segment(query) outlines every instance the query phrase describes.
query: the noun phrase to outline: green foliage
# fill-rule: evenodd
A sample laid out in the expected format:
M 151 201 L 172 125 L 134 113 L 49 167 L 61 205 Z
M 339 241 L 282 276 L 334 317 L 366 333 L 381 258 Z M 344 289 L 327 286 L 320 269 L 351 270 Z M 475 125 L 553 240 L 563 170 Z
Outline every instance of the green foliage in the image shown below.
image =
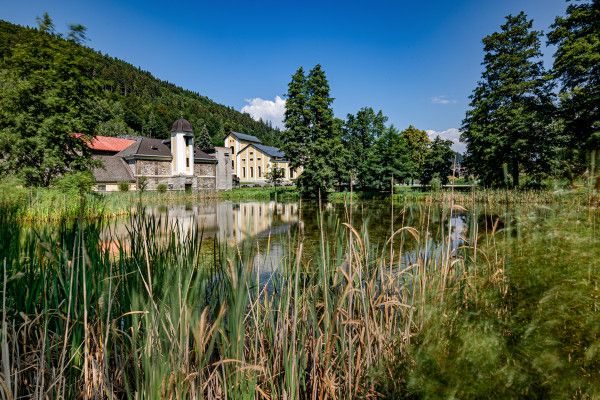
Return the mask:
M 61 191 L 65 193 L 77 193 L 81 195 L 88 193 L 90 193 L 95 182 L 92 174 L 88 171 L 79 171 L 75 172 L 71 172 L 59 177 L 53 181 L 53 186 Z
M 370 176 L 369 171 L 370 167 L 368 154 L 377 141 L 384 133 L 386 128 L 385 125 L 388 119 L 381 111 L 375 113 L 371 107 L 364 107 L 357 112 L 356 115 L 348 114 L 347 119 L 344 124 L 343 129 L 345 146 L 343 147 L 348 150 L 347 161 L 347 170 L 351 171 L 356 181 L 358 188 L 369 188 L 373 186 L 369 180 Z
M 199 147 L 200 149 L 205 150 L 212 149 L 213 147 L 212 141 L 207 128 L 204 124 L 201 129 L 197 132 L 195 132 L 195 145 Z
M 560 93 L 560 114 L 565 123 L 565 131 L 569 141 L 569 145 L 566 149 L 570 160 L 575 163 L 575 168 L 580 171 L 585 168 L 585 157 L 590 149 L 600 147 L 600 73 L 600 6 L 598 0 L 572 2 L 567 8 L 566 16 L 557 17 L 548 36 L 549 43 L 556 46 L 552 75 L 561 82 Z
M 273 167 L 269 169 L 265 175 L 265 177 L 269 183 L 270 184 L 275 187 L 280 186 L 281 181 L 284 177 L 284 168 L 279 168 Z
M 554 171 L 559 151 L 562 147 L 560 135 L 552 127 L 554 108 L 552 101 L 551 83 L 545 74 L 541 60 L 540 43 L 541 32 L 532 30 L 532 21 L 522 12 L 516 16 L 508 15 L 500 31 L 483 38 L 485 55 L 483 63 L 484 69 L 481 80 L 471 96 L 470 108 L 463 123 L 461 139 L 467 143 L 466 165 L 478 175 L 484 185 L 500 186 L 505 182 L 501 166 L 504 162 L 508 166 L 513 186 L 520 186 L 520 173 L 526 173 L 536 182 Z
M 384 129 L 382 133 L 377 139 L 374 144 L 367 153 L 366 174 L 365 182 L 368 182 L 368 189 L 389 192 L 391 189 L 392 179 L 396 182 L 402 182 L 410 178 L 414 170 L 413 163 L 409 153 L 406 139 L 393 125 Z
M 165 193 L 167 190 L 167 185 L 163 183 L 161 183 L 157 185 L 156 190 L 160 193 Z
M 94 66 L 82 50 L 43 32 L 37 32 L 26 40 L 20 41 L 11 46 L 9 52 L 2 52 L 0 64 L 0 151 L 4 156 L 0 161 L 0 175 L 17 174 L 25 180 L 26 184 L 48 186 L 54 178 L 68 171 L 84 170 L 90 167 L 88 151 L 82 141 L 71 136 L 72 132 L 93 132 L 98 119 L 95 110 L 101 90 L 99 81 L 85 77 L 93 72 Z M 46 32 L 51 31 L 51 22 L 45 14 L 39 26 Z
M 452 174 L 452 166 L 455 154 L 451 148 L 452 144 L 451 140 L 443 140 L 437 135 L 428 148 L 421 172 L 420 180 L 422 185 L 431 184 L 433 186 L 432 178 L 436 177 L 440 186 L 448 183 L 449 178 Z
M 137 182 L 136 185 L 137 189 L 140 193 L 141 194 L 146 191 L 148 184 L 148 178 L 144 176 L 141 176 L 137 178 Z
M 329 85 L 324 72 L 320 65 L 316 65 L 305 78 L 302 67 L 298 69 L 288 87 L 287 106 L 285 123 L 287 130 L 283 137 L 283 148 L 293 167 L 303 167 L 303 171 L 297 181 L 303 195 L 308 197 L 325 196 L 332 189 L 341 170 L 340 166 L 343 162 L 344 152 L 341 137 L 341 124 L 335 120 L 331 106 L 333 100 L 330 96 Z
M 156 79 L 151 74 L 123 61 L 107 56 L 81 45 L 86 40 L 85 27 L 71 23 L 66 40 L 56 33 L 52 19 L 45 13 L 39 20 L 39 29 L 26 28 L 0 20 L 0 59 L 4 59 L 0 71 L 1 92 L 0 96 L 6 101 L 1 104 L 0 110 L 14 116 L 12 109 L 18 106 L 17 100 L 21 98 L 29 102 L 45 100 L 38 95 L 47 93 L 46 104 L 66 115 L 62 124 L 68 132 L 81 132 L 89 134 L 99 132 L 109 135 L 134 134 L 162 138 L 167 136 L 173 121 L 184 115 L 196 116 L 192 121 L 197 128 L 206 126 L 213 142 L 222 143 L 227 132 L 234 130 L 256 135 L 266 144 L 278 145 L 279 131 L 264 123 L 254 120 L 248 115 L 217 103 L 199 94 Z M 84 95 L 90 85 L 100 87 L 93 101 Z M 28 87 L 32 82 L 22 76 L 29 68 L 34 70 L 30 73 L 37 76 L 34 87 Z M 88 113 L 97 113 L 90 121 L 80 121 Z M 25 50 L 29 62 L 21 65 Z M 76 94 L 81 102 L 73 105 L 72 100 Z M 72 111 L 79 114 L 65 114 L 62 110 Z M 18 126 L 16 130 L 23 133 L 23 126 Z M 39 82 L 46 84 L 48 88 L 40 87 Z M 65 76 L 64 70 L 70 70 L 69 76 Z M 94 130 L 96 124 L 101 125 Z
M 426 132 L 423 130 L 418 129 L 411 125 L 408 128 L 401 132 L 401 134 L 405 139 L 407 149 L 411 162 L 412 170 L 410 171 L 409 178 L 414 179 L 418 179 L 423 168 L 427 155 L 428 149 L 430 144 L 430 140 Z
M 451 288 L 443 303 L 427 306 L 425 324 L 409 349 L 409 362 L 414 366 L 409 375 L 409 390 L 423 398 L 456 398 L 467 399 L 490 398 L 504 399 L 525 398 L 596 398 L 600 393 L 600 315 L 597 311 L 600 276 L 600 244 L 590 224 L 566 224 L 561 218 L 552 218 L 544 222 L 536 221 L 527 227 L 517 227 L 520 239 L 503 242 L 498 238 L 501 247 L 495 250 L 506 257 L 506 266 L 481 261 L 477 267 Z
M 128 192 L 130 189 L 130 183 L 128 182 L 120 182 L 119 181 L 118 186 L 119 191 L 124 192 Z

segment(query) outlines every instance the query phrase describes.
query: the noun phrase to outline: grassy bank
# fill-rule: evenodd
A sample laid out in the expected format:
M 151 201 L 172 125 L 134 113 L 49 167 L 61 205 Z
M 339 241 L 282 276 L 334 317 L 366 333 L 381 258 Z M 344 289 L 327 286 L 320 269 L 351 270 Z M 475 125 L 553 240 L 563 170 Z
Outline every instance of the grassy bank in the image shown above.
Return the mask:
M 412 227 L 401 226 L 387 242 L 371 243 L 367 232 L 348 221 L 319 220 L 321 241 L 308 249 L 301 229 L 287 237 L 281 262 L 265 282 L 259 279 L 265 266 L 252 262 L 259 249 L 251 240 L 237 245 L 204 239 L 202 225 L 183 230 L 174 221 L 138 214 L 130 216 L 127 237 L 116 237 L 106 231 L 103 219 L 29 228 L 22 227 L 14 210 L 0 210 L 0 257 L 2 261 L 2 389 L 14 398 L 64 397 L 145 398 L 339 398 L 553 398 L 593 397 L 600 389 L 597 370 L 600 327 L 597 309 L 600 253 L 598 215 L 589 210 L 556 210 L 543 220 L 530 215 L 523 222 L 500 231 L 497 222 L 485 225 L 475 209 L 466 221 L 471 228 L 464 247 L 453 249 L 451 231 L 432 227 L 432 221 L 450 221 L 451 203 L 435 216 L 428 206 Z M 407 249 L 429 249 L 433 240 L 438 243 L 434 252 Z
M 86 193 L 82 196 L 77 191 L 52 188 L 30 188 L 0 183 L 0 203 L 5 207 L 13 207 L 17 209 L 17 217 L 23 221 L 57 221 L 64 218 L 73 219 L 80 215 L 82 200 L 84 205 L 83 216 L 90 219 L 97 218 L 111 218 L 129 215 L 139 204 L 150 205 L 195 204 L 218 200 L 241 201 L 299 201 L 300 195 L 295 187 L 274 188 L 270 187 L 254 188 L 238 188 L 226 191 L 178 192 L 143 192 Z M 600 194 L 582 189 L 546 191 L 527 191 L 479 189 L 468 191 L 460 191 L 446 190 L 429 192 L 410 189 L 404 189 L 393 194 L 370 192 L 338 192 L 330 193 L 327 201 L 340 204 L 348 203 L 352 201 L 379 200 L 389 201 L 390 197 L 397 203 L 415 202 L 445 204 L 452 200 L 464 205 L 483 204 L 491 206 L 506 205 L 544 205 L 561 204 L 568 207 L 588 205 L 596 207 L 600 205 Z

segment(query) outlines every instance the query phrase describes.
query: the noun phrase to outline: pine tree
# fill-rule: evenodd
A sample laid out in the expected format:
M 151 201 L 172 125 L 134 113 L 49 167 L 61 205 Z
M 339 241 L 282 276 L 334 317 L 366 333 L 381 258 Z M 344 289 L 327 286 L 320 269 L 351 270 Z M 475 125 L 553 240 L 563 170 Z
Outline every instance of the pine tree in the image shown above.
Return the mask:
M 566 17 L 557 17 L 548 36 L 549 44 L 557 45 L 552 72 L 554 77 L 560 80 L 561 84 L 560 93 L 560 114 L 565 122 L 567 135 L 569 139 L 568 149 L 573 153 L 570 158 L 582 167 L 585 157 L 590 150 L 600 149 L 600 0 L 593 0 L 568 5 Z
M 296 168 L 305 165 L 308 155 L 308 150 L 307 143 L 309 139 L 309 129 L 310 119 L 307 108 L 307 92 L 306 79 L 303 68 L 299 67 L 293 76 L 291 81 L 288 86 L 285 116 L 285 129 L 282 133 L 282 149 L 290 162 L 291 167 Z
M 484 69 L 481 79 L 471 96 L 470 108 L 463 123 L 461 139 L 467 143 L 466 163 L 470 170 L 478 175 L 484 185 L 502 185 L 508 182 L 508 177 L 504 176 L 504 169 L 509 171 L 513 186 L 520 186 L 520 173 L 527 173 L 531 183 L 539 183 L 543 176 L 552 171 L 552 166 L 555 161 L 559 142 L 553 138 L 550 126 L 554 109 L 552 101 L 551 86 L 545 74 L 541 60 L 540 43 L 541 32 L 532 30 L 532 21 L 522 12 L 516 16 L 508 15 L 500 31 L 483 38 L 485 55 L 483 63 Z
M 196 145 L 202 150 L 208 150 L 213 148 L 215 146 L 213 146 L 211 138 L 207 128 L 204 124 L 198 133 L 196 135 Z
M 406 138 L 393 125 L 384 129 L 382 133 L 375 141 L 373 145 L 364 156 L 367 160 L 366 164 L 365 181 L 368 189 L 373 190 L 389 192 L 391 184 L 393 178 L 395 182 L 402 182 L 410 178 L 414 169 L 413 162 L 410 157 Z
M 345 152 L 344 151 L 341 136 L 341 123 L 336 123 L 331 106 L 333 100 L 330 96 L 329 85 L 324 72 L 320 65 L 316 65 L 309 73 L 308 77 L 305 77 L 303 69 L 299 68 L 293 76 L 288 88 L 285 121 L 286 130 L 283 136 L 283 149 L 293 168 L 303 167 L 303 171 L 297 181 L 303 196 L 314 197 L 320 193 L 326 197 L 328 191 L 336 184 L 336 179 L 346 179 L 340 175 Z

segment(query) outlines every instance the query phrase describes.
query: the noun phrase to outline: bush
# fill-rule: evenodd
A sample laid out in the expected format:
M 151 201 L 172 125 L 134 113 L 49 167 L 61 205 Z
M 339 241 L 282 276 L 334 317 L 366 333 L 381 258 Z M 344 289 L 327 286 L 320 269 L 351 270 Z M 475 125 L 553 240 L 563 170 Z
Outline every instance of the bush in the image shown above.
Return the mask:
M 157 185 L 157 191 L 160 193 L 165 193 L 167 191 L 167 187 L 166 184 L 162 183 Z
M 433 191 L 437 191 L 441 190 L 442 186 L 442 182 L 439 176 L 440 175 L 435 174 L 429 183 L 430 183 L 430 189 Z
M 130 184 L 127 182 L 119 182 L 118 185 L 119 191 L 124 192 L 126 192 L 130 190 Z
M 95 181 L 92 174 L 88 171 L 80 171 L 76 172 L 68 173 L 54 180 L 54 186 L 58 189 L 63 192 L 76 192 L 80 194 L 90 193 L 93 185 L 94 185 Z

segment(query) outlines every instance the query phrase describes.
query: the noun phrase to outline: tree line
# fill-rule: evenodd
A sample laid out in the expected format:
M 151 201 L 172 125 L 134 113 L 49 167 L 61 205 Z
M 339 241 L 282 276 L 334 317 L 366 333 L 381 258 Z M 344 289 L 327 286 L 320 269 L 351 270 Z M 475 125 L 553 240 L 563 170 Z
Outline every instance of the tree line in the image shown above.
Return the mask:
M 68 133 L 79 132 L 91 135 L 138 135 L 161 138 L 167 138 L 172 122 L 183 115 L 194 125 L 197 142 L 204 147 L 222 143 L 227 132 L 240 131 L 255 135 L 268 144 L 277 145 L 280 133 L 268 123 L 253 120 L 250 116 L 214 102 L 208 98 L 156 78 L 149 73 L 120 60 L 100 53 L 84 45 L 88 40 L 85 26 L 71 23 L 65 33 L 58 32 L 50 16 L 46 13 L 37 19 L 37 28 L 28 28 L 0 20 L 0 175 L 16 174 L 28 184 L 47 186 L 52 180 L 66 171 L 87 169 L 92 165 L 87 150 L 79 140 L 74 140 Z
M 564 179 L 569 182 L 593 175 L 597 150 L 600 146 L 600 0 L 571 3 L 564 17 L 557 17 L 547 37 L 549 44 L 556 46 L 552 70 L 546 71 L 541 60 L 542 32 L 533 30 L 532 21 L 522 12 L 517 15 L 508 15 L 500 30 L 483 39 L 484 50 L 483 73 L 470 98 L 470 105 L 462 126 L 461 140 L 467 144 L 464 164 L 480 185 L 488 187 L 523 187 L 538 188 L 548 184 L 549 179 Z M 419 180 L 426 184 L 435 179 L 445 183 L 450 175 L 454 155 L 450 148 L 451 143 L 438 137 L 431 143 L 425 133 L 411 126 L 400 133 L 393 125 L 386 127 L 387 117 L 367 107 L 341 121 L 333 116 L 328 83 L 321 66 L 317 65 L 306 75 L 300 67 L 292 77 L 288 87 L 283 147 L 293 166 L 305 169 L 297 182 L 304 193 L 310 196 L 326 192 L 351 181 L 361 190 L 388 190 L 393 178 L 398 182 Z
M 302 168 L 303 172 L 296 181 L 303 195 L 308 197 L 325 196 L 333 189 L 347 189 L 352 184 L 356 190 L 369 191 L 390 191 L 392 183 L 413 182 L 417 180 L 428 185 L 435 178 L 443 185 L 452 174 L 452 165 L 455 153 L 451 149 L 452 142 L 436 137 L 432 142 L 425 131 L 411 126 L 400 132 L 394 125 L 386 125 L 388 118 L 380 111 L 376 112 L 370 107 L 362 108 L 354 114 L 348 114 L 346 120 L 335 118 L 331 107 L 333 100 L 330 96 L 330 88 L 324 71 L 318 64 L 306 74 L 301 66 L 295 73 L 288 86 L 285 119 L 285 129 L 282 133 L 282 147 L 293 168 Z
M 561 178 L 569 182 L 582 178 L 591 178 L 600 141 L 600 0 L 573 2 L 568 6 L 564 17 L 557 17 L 546 37 L 548 45 L 556 45 L 552 68 L 548 71 L 543 66 L 541 49 L 544 33 L 533 29 L 533 22 L 524 12 L 507 16 L 499 31 L 483 38 L 484 49 L 483 70 L 481 78 L 471 96 L 470 107 L 463 122 L 461 138 L 467 144 L 466 165 L 484 186 L 542 187 L 551 179 Z

